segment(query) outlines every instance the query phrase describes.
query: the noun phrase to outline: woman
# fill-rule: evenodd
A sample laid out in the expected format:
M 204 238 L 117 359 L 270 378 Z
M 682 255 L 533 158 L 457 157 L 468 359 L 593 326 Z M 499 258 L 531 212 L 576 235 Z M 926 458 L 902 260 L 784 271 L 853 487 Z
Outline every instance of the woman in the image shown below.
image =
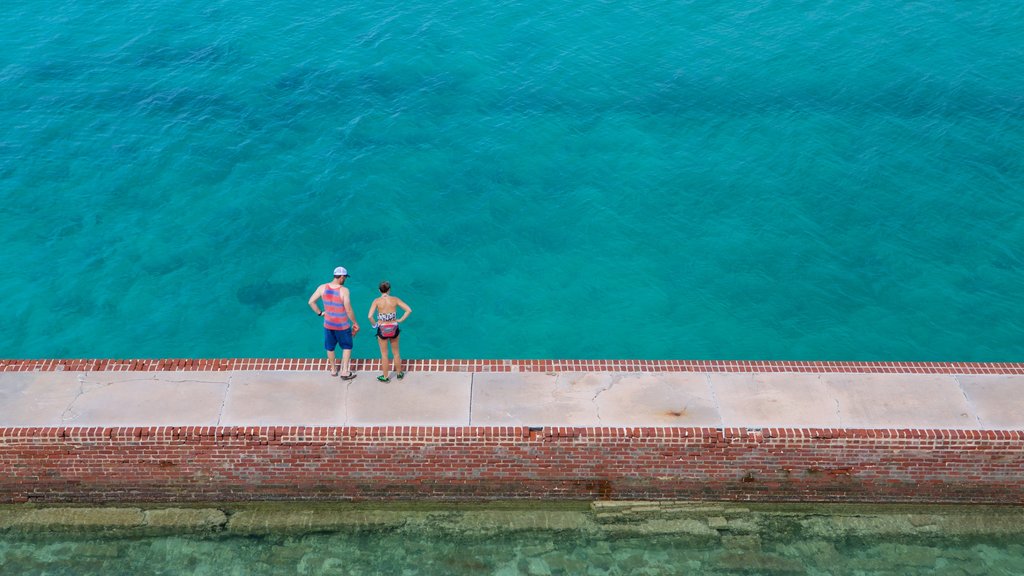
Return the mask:
M 379 286 L 381 296 L 373 301 L 368 314 L 368 318 L 376 329 L 382 359 L 381 364 L 383 374 L 376 379 L 382 382 L 390 382 L 389 372 L 388 343 L 391 342 L 391 348 L 394 358 L 394 368 L 398 379 L 404 378 L 404 371 L 402 370 L 399 343 L 400 330 L 398 324 L 405 321 L 411 313 L 411 309 L 405 302 L 398 298 L 390 295 L 390 285 L 389 281 L 382 281 Z M 397 310 L 400 306 L 404 310 L 404 314 L 401 318 L 397 318 Z M 377 319 L 373 318 L 376 311 Z

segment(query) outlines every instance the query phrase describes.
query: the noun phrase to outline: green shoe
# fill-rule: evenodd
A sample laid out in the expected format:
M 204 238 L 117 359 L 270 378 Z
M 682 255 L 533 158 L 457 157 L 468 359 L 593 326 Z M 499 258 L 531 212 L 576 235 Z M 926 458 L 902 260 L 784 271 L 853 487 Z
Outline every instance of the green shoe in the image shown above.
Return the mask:
M 390 378 L 381 375 L 377 377 L 377 380 L 384 383 L 388 383 L 391 381 Z
M 402 379 L 404 378 L 405 373 L 404 371 L 400 371 L 397 375 L 397 379 L 401 380 Z

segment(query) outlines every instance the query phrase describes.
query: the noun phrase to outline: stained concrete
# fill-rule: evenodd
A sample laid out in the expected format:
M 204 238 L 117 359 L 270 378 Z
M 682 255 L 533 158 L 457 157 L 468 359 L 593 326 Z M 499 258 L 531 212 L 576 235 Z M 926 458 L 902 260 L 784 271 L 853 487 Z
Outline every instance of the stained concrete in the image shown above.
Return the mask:
M 69 425 L 66 412 L 81 392 L 85 377 L 83 373 L 48 372 L 44 373 L 0 373 L 0 420 L 3 426 L 60 426 Z
M 216 372 L 180 372 L 159 374 L 142 372 L 134 373 L 96 372 L 85 375 L 80 393 L 61 415 L 65 425 L 80 425 L 84 422 L 101 422 L 107 426 L 216 425 L 230 375 Z
M 834 397 L 828 393 L 827 386 L 818 374 L 792 373 L 722 373 L 710 375 L 710 381 L 720 404 L 724 427 L 748 427 L 752 421 L 763 427 L 801 427 L 836 428 L 841 426 Z
M 835 400 L 840 418 L 840 426 L 851 428 L 919 428 L 957 429 L 981 429 L 975 410 L 968 403 L 955 377 L 951 375 L 880 374 L 851 374 L 847 375 L 830 375 L 825 381 L 829 393 Z M 1024 423 L 1024 417 L 1014 428 L 1020 428 Z
M 205 372 L 152 373 L 148 372 L 105 372 L 85 373 L 63 372 L 0 374 L 0 426 L 91 426 L 99 423 L 108 426 L 214 425 L 226 391 L 229 375 L 225 373 Z
M 465 426 L 470 424 L 470 405 L 472 373 L 408 373 L 404 379 L 399 380 L 393 376 L 390 383 L 383 383 L 376 380 L 377 373 L 361 373 L 357 378 L 348 383 L 347 425 L 362 426 L 393 424 L 432 426 Z
M 182 372 L 64 372 L 0 373 L 0 427 L 43 426 L 219 425 L 224 426 L 281 425 L 365 426 L 378 425 L 473 426 L 630 426 L 855 428 L 1024 429 L 1024 376 L 913 375 L 909 374 L 631 372 L 502 373 L 484 372 L 408 372 L 404 380 L 378 383 L 375 372 L 363 372 L 349 382 L 320 371 L 254 371 Z
M 316 426 L 344 424 L 348 393 L 346 382 L 320 373 L 281 371 L 250 371 L 246 372 L 232 372 L 230 388 L 225 392 L 222 411 L 217 424 L 244 426 L 305 425 Z
M 582 374 L 578 373 L 480 373 L 473 376 L 473 414 L 476 425 L 519 426 L 564 426 L 568 425 L 587 426 L 598 426 L 602 425 L 593 399 L 613 383 L 613 375 L 609 373 Z
M 722 418 L 706 374 L 701 373 L 620 373 L 612 375 L 612 384 L 594 400 L 603 426 L 631 426 L 641 419 L 650 426 L 667 427 L 721 427 Z
M 992 429 L 1019 428 L 1024 414 L 1024 380 L 1018 376 L 988 375 L 961 375 L 956 377 L 964 393 L 969 406 L 977 417 L 981 428 Z

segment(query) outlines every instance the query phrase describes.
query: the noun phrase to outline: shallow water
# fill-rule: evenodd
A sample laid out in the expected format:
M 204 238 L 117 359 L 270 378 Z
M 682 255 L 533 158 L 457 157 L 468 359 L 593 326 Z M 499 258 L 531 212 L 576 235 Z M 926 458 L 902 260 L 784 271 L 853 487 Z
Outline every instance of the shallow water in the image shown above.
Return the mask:
M 851 537 L 812 536 L 801 532 L 765 534 L 726 531 L 713 538 L 679 534 L 599 534 L 560 530 L 510 530 L 477 534 L 439 530 L 362 530 L 251 536 L 200 535 L 168 536 L 110 536 L 74 534 L 0 534 L 0 559 L 6 575 L 208 574 L 301 575 L 473 575 L 477 574 L 514 575 L 772 575 L 857 576 L 906 575 L 1016 575 L 1024 573 L 1024 549 L 1018 535 L 1001 537 L 895 536 L 891 534 Z
M 0 321 L 0 357 L 320 356 L 319 322 L 304 301 L 337 264 L 349 267 L 355 307 L 362 318 L 379 281 L 386 277 L 417 312 L 403 331 L 406 357 L 580 357 L 1015 361 L 1024 357 L 1024 256 L 1024 9 L 1014 2 L 708 2 L 554 4 L 530 0 L 503 3 L 338 1 L 322 3 L 12 0 L 0 18 Z M 375 357 L 376 344 L 361 337 L 355 356 Z
M 518 534 L 513 537 L 447 540 L 402 538 L 374 535 L 317 534 L 298 537 L 195 539 L 178 537 L 94 540 L 28 540 L 0 541 L 7 575 L 32 575 L 192 574 L 199 575 L 240 574 L 268 575 L 293 574 L 370 575 L 374 574 L 503 575 L 531 574 L 572 575 L 736 575 L 740 574 L 877 575 L 959 575 L 966 574 L 1015 575 L 1024 573 L 1024 547 L 1007 542 L 985 543 L 934 542 L 923 544 L 879 543 L 857 545 L 817 541 L 760 544 L 755 550 L 743 547 L 749 543 L 738 541 L 735 548 L 704 548 L 673 537 L 638 537 L 604 541 L 547 534 Z

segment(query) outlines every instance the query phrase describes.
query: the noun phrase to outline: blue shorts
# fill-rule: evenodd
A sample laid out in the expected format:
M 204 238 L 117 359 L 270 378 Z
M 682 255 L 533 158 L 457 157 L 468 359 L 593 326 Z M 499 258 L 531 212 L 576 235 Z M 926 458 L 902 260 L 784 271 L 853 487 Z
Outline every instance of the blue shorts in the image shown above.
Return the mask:
M 351 328 L 344 330 L 335 330 L 324 328 L 325 342 L 325 350 L 330 351 L 334 351 L 336 346 L 340 346 L 343 350 L 351 350 L 353 346 L 352 333 Z

